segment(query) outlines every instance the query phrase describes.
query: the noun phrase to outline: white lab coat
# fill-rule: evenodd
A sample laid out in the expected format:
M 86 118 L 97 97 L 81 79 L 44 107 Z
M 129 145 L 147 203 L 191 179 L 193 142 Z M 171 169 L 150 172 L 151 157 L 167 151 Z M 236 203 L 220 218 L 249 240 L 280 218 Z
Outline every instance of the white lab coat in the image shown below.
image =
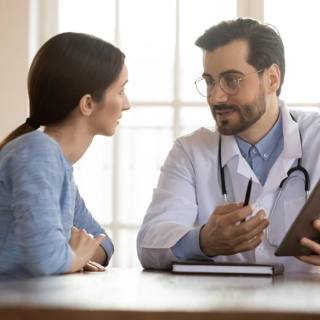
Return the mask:
M 224 202 L 222 194 L 218 160 L 218 152 L 219 134 L 212 128 L 201 128 L 191 134 L 180 137 L 175 142 L 162 168 L 157 188 L 153 192 L 153 196 L 137 238 L 137 248 L 139 258 L 144 268 L 170 269 L 172 262 L 177 260 L 170 248 L 176 244 L 187 232 L 195 227 L 205 224 L 216 207 Z M 229 202 L 238 202 L 244 200 L 248 180 L 251 176 L 253 180 L 250 203 L 255 203 L 254 215 L 261 209 L 265 210 L 268 218 L 278 192 L 279 183 L 287 176 L 287 171 L 297 163 L 296 159 L 302 156 L 299 129 L 301 133 L 303 144 L 303 153 L 302 164 L 310 176 L 310 190 L 311 192 L 320 177 L 320 115 L 316 113 L 311 113 L 291 111 L 298 123 L 293 121 L 287 107 L 283 101 L 279 100 L 282 115 L 284 142 L 284 149 L 271 169 L 264 186 L 262 186 L 245 159 L 241 155 L 234 136 L 222 136 L 222 164 L 225 168 L 225 179 Z M 279 243 L 302 206 L 304 202 L 304 184 L 301 179 L 289 179 L 270 225 L 270 239 L 274 242 Z M 276 257 L 274 253 L 276 249 L 268 244 L 265 236 L 262 243 L 254 250 L 238 254 L 218 257 L 214 261 L 247 262 L 280 262 L 284 264 L 286 272 L 307 272 L 320 273 L 320 267 L 310 265 L 300 261 L 293 257 Z

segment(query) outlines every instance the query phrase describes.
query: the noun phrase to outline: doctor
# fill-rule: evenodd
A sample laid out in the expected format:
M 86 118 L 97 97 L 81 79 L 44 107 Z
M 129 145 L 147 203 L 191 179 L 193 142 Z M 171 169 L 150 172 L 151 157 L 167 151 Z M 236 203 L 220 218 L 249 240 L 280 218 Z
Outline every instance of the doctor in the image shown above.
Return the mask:
M 216 124 L 216 128 L 201 128 L 191 134 L 177 138 L 162 168 L 160 178 L 137 238 L 138 256 L 144 268 L 169 269 L 173 261 L 184 259 L 241 262 L 283 262 L 286 272 L 320 272 L 320 245 L 304 238 L 300 242 L 313 250 L 315 255 L 307 257 L 275 257 L 274 252 L 305 201 L 304 176 L 301 171 L 295 171 L 286 182 L 282 195 L 276 206 L 271 221 L 269 217 L 278 195 L 280 182 L 286 177 L 289 169 L 296 166 L 299 158 L 310 177 L 310 192 L 320 178 L 320 114 L 290 111 L 284 102 L 279 99 L 285 73 L 284 47 L 281 38 L 274 29 L 255 20 L 239 18 L 232 21 L 221 22 L 208 30 L 195 42 L 203 51 L 203 74 L 195 83 L 200 94 L 206 97 Z M 247 183 L 251 176 L 253 180 L 250 205 L 243 207 Z M 301 90 L 307 90 L 307 78 L 301 84 Z M 320 220 L 313 225 L 320 231 Z M 219 150 L 221 154 L 221 163 L 219 163 Z M 222 190 L 224 180 L 226 191 Z M 266 227 L 269 235 L 267 240 Z M 245 218 L 245 223 L 239 223 Z

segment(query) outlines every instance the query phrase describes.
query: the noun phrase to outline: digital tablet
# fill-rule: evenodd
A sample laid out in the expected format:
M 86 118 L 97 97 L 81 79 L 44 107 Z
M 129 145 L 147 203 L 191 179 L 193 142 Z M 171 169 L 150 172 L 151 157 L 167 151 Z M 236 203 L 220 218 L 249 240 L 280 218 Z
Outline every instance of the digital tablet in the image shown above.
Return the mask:
M 300 244 L 301 238 L 305 237 L 318 243 L 320 242 L 320 233 L 313 226 L 313 222 L 317 219 L 319 219 L 320 213 L 320 179 L 311 193 L 308 198 L 308 199 L 301 209 L 298 215 L 290 227 L 277 249 L 275 253 L 276 256 L 306 256 L 311 254 L 315 254 L 314 252 Z

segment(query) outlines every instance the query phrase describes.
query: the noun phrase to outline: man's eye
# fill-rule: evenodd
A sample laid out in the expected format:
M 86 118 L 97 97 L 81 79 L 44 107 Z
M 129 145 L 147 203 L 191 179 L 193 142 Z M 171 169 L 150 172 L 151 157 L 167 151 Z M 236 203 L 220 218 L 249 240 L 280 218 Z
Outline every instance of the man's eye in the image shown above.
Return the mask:
M 214 85 L 214 81 L 211 79 L 207 79 L 206 81 L 205 79 L 207 86 L 213 86 Z
M 228 84 L 232 84 L 238 81 L 238 79 L 234 77 L 225 77 L 225 79 Z

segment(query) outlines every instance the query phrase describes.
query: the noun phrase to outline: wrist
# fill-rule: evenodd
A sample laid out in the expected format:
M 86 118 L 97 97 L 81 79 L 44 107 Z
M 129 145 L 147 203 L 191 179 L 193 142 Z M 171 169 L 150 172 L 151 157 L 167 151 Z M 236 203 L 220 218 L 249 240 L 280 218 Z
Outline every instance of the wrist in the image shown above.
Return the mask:
M 79 257 L 76 253 L 72 251 L 72 261 L 68 271 L 66 272 L 69 273 L 73 273 L 79 271 L 80 269 L 86 265 L 86 263 L 83 258 Z
M 204 255 L 205 255 L 208 257 L 212 257 L 218 255 L 214 253 L 212 249 L 212 245 L 207 241 L 207 237 L 206 233 L 205 224 L 201 229 L 199 235 L 199 243 L 200 249 Z
M 201 229 L 199 235 L 199 242 L 200 250 L 201 250 L 203 254 L 208 256 L 208 252 L 207 251 L 208 247 L 206 243 L 206 241 L 205 228 L 204 230 L 205 224 Z

